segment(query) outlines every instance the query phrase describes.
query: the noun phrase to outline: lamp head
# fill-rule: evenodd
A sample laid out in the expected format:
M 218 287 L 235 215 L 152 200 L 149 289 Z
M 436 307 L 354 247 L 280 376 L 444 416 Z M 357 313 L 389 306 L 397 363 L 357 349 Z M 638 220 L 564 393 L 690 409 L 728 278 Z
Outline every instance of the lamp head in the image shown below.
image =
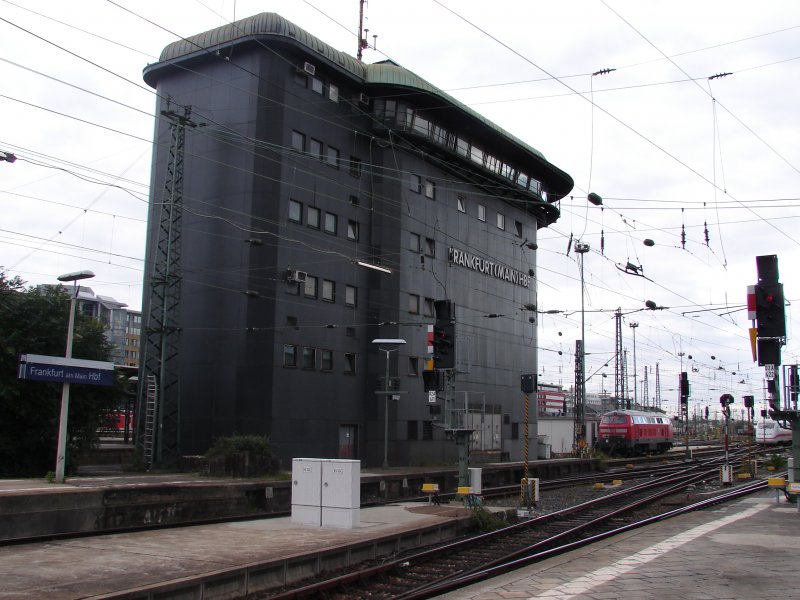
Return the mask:
M 92 271 L 88 270 L 82 270 L 61 275 L 57 277 L 57 280 L 64 282 L 76 281 L 95 277 L 95 275 Z

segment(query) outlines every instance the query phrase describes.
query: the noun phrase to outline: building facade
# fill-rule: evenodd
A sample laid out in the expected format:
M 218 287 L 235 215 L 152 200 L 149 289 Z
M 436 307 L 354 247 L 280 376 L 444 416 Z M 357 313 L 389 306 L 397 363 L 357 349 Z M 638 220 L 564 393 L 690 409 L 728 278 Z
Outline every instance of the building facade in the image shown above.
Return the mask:
M 442 400 L 423 391 L 422 374 L 429 356 L 427 328 L 434 320 L 434 301 L 448 299 L 455 305 L 456 337 L 455 402 L 469 413 L 473 449 L 504 460 L 522 458 L 525 410 L 519 376 L 536 372 L 536 232 L 559 218 L 558 201 L 572 189 L 572 179 L 535 150 L 416 75 L 391 62 L 364 64 L 334 49 L 276 14 L 265 13 L 174 43 L 144 73 L 144 80 L 157 90 L 160 102 L 153 163 L 142 324 L 149 337 L 140 381 L 167 379 L 153 359 L 154 350 L 175 347 L 168 360 L 174 383 L 161 386 L 160 418 L 173 419 L 176 425 L 162 445 L 185 455 L 204 452 L 216 437 L 238 433 L 264 434 L 283 459 L 302 456 L 358 458 L 375 467 L 387 453 L 390 466 L 452 463 L 457 451 L 445 432 Z M 170 250 L 160 212 L 178 191 L 180 253 Z M 172 144 L 178 112 L 186 126 L 179 159 Z M 167 303 L 164 272 L 171 270 L 175 286 Z M 374 339 L 403 339 L 406 344 L 382 347 Z M 530 412 L 530 438 L 536 440 L 536 406 Z M 159 321 L 166 308 L 175 313 L 173 326 Z

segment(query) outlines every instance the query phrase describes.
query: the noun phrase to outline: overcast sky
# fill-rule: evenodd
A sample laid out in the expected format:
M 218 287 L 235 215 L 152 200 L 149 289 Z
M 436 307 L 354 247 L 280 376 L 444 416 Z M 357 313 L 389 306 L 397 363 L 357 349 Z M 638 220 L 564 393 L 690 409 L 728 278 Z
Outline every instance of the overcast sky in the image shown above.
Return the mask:
M 717 408 L 720 393 L 751 394 L 762 399 L 763 371 L 751 359 L 744 309 L 746 286 L 756 282 L 756 255 L 777 254 L 787 300 L 793 305 L 800 296 L 800 209 L 800 117 L 800 4 L 796 2 L 581 0 L 543 3 L 518 0 L 370 0 L 364 12 L 369 41 L 377 47 L 364 52 L 365 63 L 389 58 L 449 93 L 537 149 L 576 180 L 572 197 L 564 198 L 558 223 L 540 232 L 538 260 L 539 310 L 564 312 L 540 316 L 540 381 L 572 385 L 575 341 L 581 334 L 580 268 L 569 239 L 589 244 L 584 267 L 588 391 L 614 390 L 614 310 L 621 307 L 629 371 L 633 372 L 634 335 L 639 399 L 647 366 L 648 398 L 655 397 L 655 364 L 659 364 L 662 406 L 674 412 L 677 402 L 676 381 L 681 368 L 690 371 L 694 406 Z M 155 103 L 153 91 L 142 82 L 141 72 L 170 42 L 261 12 L 276 12 L 339 50 L 355 55 L 359 0 L 230 0 L 112 1 L 0 0 L 0 150 L 16 154 L 16 163 L 0 162 L 0 266 L 32 284 L 52 283 L 59 274 L 88 268 L 97 274 L 90 287 L 139 310 Z M 788 306 L 784 364 L 797 361 L 793 306 Z M 585 202 L 589 190 L 603 197 L 603 209 Z M 637 312 L 648 299 L 667 309 Z

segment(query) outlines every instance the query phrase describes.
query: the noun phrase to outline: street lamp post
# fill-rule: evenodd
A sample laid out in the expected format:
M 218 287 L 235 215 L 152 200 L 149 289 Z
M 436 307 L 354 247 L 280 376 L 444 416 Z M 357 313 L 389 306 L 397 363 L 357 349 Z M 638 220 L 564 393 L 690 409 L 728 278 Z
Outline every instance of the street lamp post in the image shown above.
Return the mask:
M 63 382 L 59 424 L 55 481 L 63 484 L 65 467 L 68 414 L 70 387 L 69 382 Z M 73 282 L 73 291 L 70 301 L 65 358 L 72 358 L 72 351 L 74 327 L 75 308 L 79 287 L 77 281 L 94 277 L 94 273 L 88 270 L 69 273 L 56 278 L 62 282 Z
M 399 349 L 399 345 L 403 345 L 407 342 L 403 339 L 373 339 L 372 343 L 378 345 L 385 345 L 387 344 L 398 345 L 398 348 L 378 348 L 378 350 L 384 352 L 386 356 L 385 383 L 383 392 L 378 392 L 384 394 L 384 439 L 383 468 L 388 468 L 389 464 L 388 459 L 388 446 L 389 428 L 388 403 L 389 395 L 393 393 L 390 390 L 390 353 Z

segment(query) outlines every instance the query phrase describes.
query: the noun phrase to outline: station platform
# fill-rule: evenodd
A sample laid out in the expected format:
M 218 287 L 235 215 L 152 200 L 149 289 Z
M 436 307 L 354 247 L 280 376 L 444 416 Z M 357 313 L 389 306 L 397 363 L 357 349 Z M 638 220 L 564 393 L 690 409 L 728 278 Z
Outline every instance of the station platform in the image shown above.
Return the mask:
M 149 598 L 235 598 L 260 587 L 271 587 L 345 565 L 454 537 L 469 520 L 469 512 L 455 503 L 438 507 L 415 503 L 400 503 L 361 510 L 360 526 L 351 530 L 293 525 L 288 517 L 86 537 L 0 547 L 0 600 L 103 598 L 126 600 Z M 713 509 L 695 512 L 651 525 L 443 596 L 450 599 L 493 600 L 503 598 L 534 598 L 592 600 L 617 598 L 662 600 L 746 598 L 750 600 L 796 597 L 798 588 L 796 573 L 800 548 L 800 511 L 770 490 Z
M 797 578 L 800 552 L 800 513 L 796 505 L 786 502 L 782 494 L 777 502 L 774 489 L 711 509 L 690 513 L 640 528 L 603 541 L 440 596 L 448 600 L 496 600 L 514 598 L 558 600 L 601 600 L 605 599 L 646 600 L 770 600 L 800 596 L 800 585 Z
M 116 599 L 169 598 L 237 598 L 250 591 L 271 588 L 312 576 L 323 570 L 331 570 L 370 559 L 388 557 L 402 550 L 445 541 L 461 534 L 470 522 L 471 512 L 457 503 L 439 506 L 416 503 L 399 503 L 390 505 L 360 509 L 360 526 L 350 530 L 292 524 L 290 517 L 273 518 L 125 533 L 98 535 L 62 540 L 0 546 L 0 600 L 112 598 Z

